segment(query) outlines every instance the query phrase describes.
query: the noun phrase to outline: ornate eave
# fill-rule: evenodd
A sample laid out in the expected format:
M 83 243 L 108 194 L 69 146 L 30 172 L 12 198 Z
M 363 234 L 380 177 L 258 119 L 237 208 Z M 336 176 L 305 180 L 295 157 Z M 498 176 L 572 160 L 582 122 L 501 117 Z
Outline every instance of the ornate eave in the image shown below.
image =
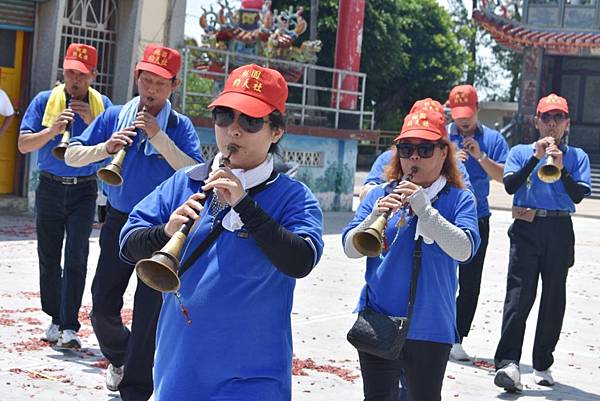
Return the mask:
M 591 49 L 600 49 L 600 33 L 596 32 L 535 28 L 496 14 L 484 7 L 482 10 L 474 10 L 473 17 L 476 22 L 491 34 L 494 39 L 500 44 L 504 46 L 520 52 L 525 47 L 542 47 L 552 53 L 569 54 L 577 54 L 587 52 L 597 53 Z

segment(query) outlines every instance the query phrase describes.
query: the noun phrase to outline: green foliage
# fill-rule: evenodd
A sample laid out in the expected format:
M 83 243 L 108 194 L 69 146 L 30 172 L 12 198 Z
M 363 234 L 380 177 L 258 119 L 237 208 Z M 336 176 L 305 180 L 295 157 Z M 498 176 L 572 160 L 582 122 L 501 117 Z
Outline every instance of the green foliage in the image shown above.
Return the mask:
M 463 67 L 468 56 L 457 35 L 453 30 L 453 24 L 448 12 L 438 4 L 436 0 L 366 0 L 361 61 L 361 71 L 367 73 L 367 82 L 366 105 L 375 102 L 378 127 L 384 129 L 399 129 L 398 116 L 403 116 L 414 102 L 420 98 L 429 97 L 444 101 L 451 87 L 459 81 L 463 74 Z M 323 43 L 323 48 L 319 55 L 318 65 L 333 66 L 336 36 L 338 25 L 338 0 L 319 0 L 318 37 Z M 290 5 L 302 5 L 305 9 L 304 17 L 308 20 L 310 15 L 310 1 L 273 0 L 272 9 L 281 9 Z M 318 84 L 328 86 L 332 82 L 323 82 L 323 76 Z M 302 36 L 300 40 L 307 40 Z
M 214 80 L 203 78 L 201 76 L 194 72 L 194 61 L 200 57 L 200 53 L 192 50 L 188 57 L 188 70 L 186 86 L 186 107 L 185 114 L 189 116 L 200 116 L 209 117 L 210 115 L 207 106 L 211 103 L 211 98 L 207 97 L 190 94 L 191 93 L 208 94 L 213 94 L 215 84 Z M 189 46 L 197 46 L 196 40 L 186 37 L 185 44 Z
M 463 47 L 469 50 L 467 59 L 465 61 L 465 74 L 462 81 L 472 83 L 479 89 L 487 94 L 486 100 L 499 101 L 516 101 L 520 78 L 522 55 L 497 43 L 488 32 L 479 27 L 470 16 L 464 2 L 467 0 L 448 0 L 450 11 L 454 25 L 454 31 Z M 518 7 L 515 7 L 513 19 L 517 20 L 521 19 Z M 491 58 L 484 57 L 485 53 L 482 49 L 491 49 Z M 509 88 L 505 88 L 503 83 L 507 79 L 510 83 Z M 474 1 L 472 6 L 477 7 L 478 2 Z

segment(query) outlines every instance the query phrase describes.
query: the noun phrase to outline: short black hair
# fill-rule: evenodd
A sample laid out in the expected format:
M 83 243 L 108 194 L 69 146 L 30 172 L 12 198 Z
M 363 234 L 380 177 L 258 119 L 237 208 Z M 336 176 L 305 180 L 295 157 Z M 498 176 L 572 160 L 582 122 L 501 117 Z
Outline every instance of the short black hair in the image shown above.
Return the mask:
M 269 114 L 269 122 L 271 126 L 274 130 L 280 129 L 285 130 L 286 126 L 285 118 L 285 114 L 281 113 L 279 110 L 275 110 Z M 276 143 L 272 143 L 270 147 L 268 152 L 282 157 L 280 146 Z

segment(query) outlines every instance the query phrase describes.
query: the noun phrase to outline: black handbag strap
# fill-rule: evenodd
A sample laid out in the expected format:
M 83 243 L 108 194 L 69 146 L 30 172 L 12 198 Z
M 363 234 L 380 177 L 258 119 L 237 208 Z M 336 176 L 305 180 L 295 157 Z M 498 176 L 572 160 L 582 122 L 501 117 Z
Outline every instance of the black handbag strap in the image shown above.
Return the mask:
M 414 304 L 415 303 L 417 288 L 417 284 L 420 273 L 421 268 L 422 248 L 422 244 L 423 236 L 418 236 L 420 237 L 416 240 L 415 247 L 413 254 L 413 262 L 411 276 L 411 280 L 409 292 L 409 300 L 407 312 L 407 320 L 405 324 L 406 328 L 410 321 L 412 316 Z M 365 300 L 368 307 L 368 287 L 367 285 Z
M 193 251 L 187 259 L 182 263 L 178 272 L 178 276 L 181 277 L 193 264 L 210 246 L 216 239 L 223 230 L 224 228 L 222 224 L 215 224 L 208 235 Z M 252 197 L 267 188 L 267 185 L 277 177 L 278 173 L 274 170 L 269 177 L 269 178 L 258 185 L 248 190 L 248 195 Z M 227 212 L 231 209 L 228 208 L 223 211 Z
M 421 269 L 422 245 L 423 237 L 420 235 L 415 244 L 415 249 L 413 255 L 413 266 L 411 276 L 411 282 L 409 296 L 409 301 L 407 313 L 407 323 L 409 323 L 411 319 L 413 313 L 413 309 L 416 297 L 417 288 L 417 284 Z

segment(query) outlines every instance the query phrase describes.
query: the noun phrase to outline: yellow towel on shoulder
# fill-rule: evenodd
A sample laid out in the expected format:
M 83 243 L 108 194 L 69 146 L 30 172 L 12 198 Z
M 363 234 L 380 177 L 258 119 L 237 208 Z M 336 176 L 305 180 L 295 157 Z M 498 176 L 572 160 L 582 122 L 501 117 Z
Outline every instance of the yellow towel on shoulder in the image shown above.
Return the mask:
M 56 120 L 66 107 L 66 101 L 65 84 L 59 84 L 53 88 L 45 109 L 42 124 L 45 127 L 50 127 Z M 101 94 L 91 87 L 88 90 L 90 107 L 92 115 L 96 117 L 104 111 L 104 106 Z

